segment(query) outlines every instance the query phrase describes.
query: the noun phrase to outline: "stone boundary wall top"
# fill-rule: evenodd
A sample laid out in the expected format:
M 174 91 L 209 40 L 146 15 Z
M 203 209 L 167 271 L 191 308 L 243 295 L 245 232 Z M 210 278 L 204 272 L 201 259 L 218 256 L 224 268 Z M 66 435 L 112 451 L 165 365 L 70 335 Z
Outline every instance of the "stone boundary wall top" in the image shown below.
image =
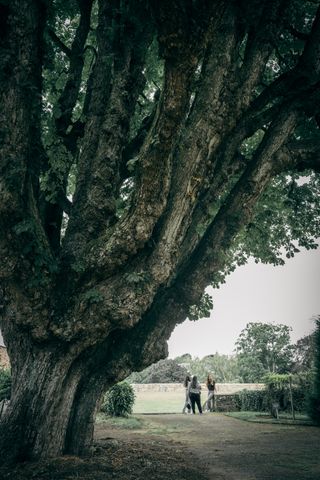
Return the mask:
M 249 390 L 263 390 L 265 387 L 265 385 L 261 383 L 216 383 L 216 395 L 231 395 L 244 389 Z M 172 383 L 167 383 L 157 384 L 132 384 L 133 389 L 136 393 L 141 392 L 184 392 L 184 387 L 182 384 Z M 201 384 L 203 392 L 207 392 L 206 384 Z

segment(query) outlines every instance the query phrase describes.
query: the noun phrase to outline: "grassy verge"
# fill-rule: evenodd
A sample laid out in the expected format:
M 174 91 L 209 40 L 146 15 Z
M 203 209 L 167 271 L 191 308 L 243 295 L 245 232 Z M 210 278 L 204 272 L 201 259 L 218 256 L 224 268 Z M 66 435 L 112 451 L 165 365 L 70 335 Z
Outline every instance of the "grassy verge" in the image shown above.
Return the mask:
M 99 413 L 96 419 L 96 423 L 101 424 L 101 423 L 106 424 L 112 428 L 132 430 L 137 430 L 144 429 L 146 422 L 142 419 L 134 416 L 122 417 L 109 417 L 103 413 Z
M 290 414 L 283 413 L 279 415 L 279 419 L 278 420 L 274 418 L 267 413 L 263 412 L 242 412 L 231 412 L 225 413 L 225 415 L 242 420 L 250 422 L 261 423 L 274 424 L 297 425 L 314 425 L 307 415 L 300 414 L 296 414 L 296 418 L 297 419 L 293 420 Z
M 184 425 L 181 424 L 181 421 L 177 420 L 176 422 L 170 422 L 170 425 L 164 425 L 160 423 L 150 421 L 148 416 L 131 415 L 127 418 L 119 417 L 110 417 L 102 413 L 99 413 L 96 420 L 97 424 L 103 424 L 111 430 L 115 429 L 124 430 L 128 430 L 137 431 L 142 434 L 153 435 L 168 435 L 176 433 L 177 431 L 180 432 L 186 428 L 188 428 L 188 422 Z

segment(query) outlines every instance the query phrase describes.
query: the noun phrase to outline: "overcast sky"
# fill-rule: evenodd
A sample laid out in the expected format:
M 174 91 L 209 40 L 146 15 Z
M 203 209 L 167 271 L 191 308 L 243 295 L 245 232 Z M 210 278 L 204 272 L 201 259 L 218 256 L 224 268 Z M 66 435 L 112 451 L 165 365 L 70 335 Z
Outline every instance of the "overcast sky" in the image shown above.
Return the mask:
M 173 358 L 184 353 L 188 353 L 200 357 L 217 352 L 231 354 L 234 348 L 234 344 L 239 334 L 248 322 L 282 323 L 293 327 L 292 342 L 313 331 L 314 324 L 312 317 L 320 314 L 320 249 L 315 251 L 303 252 L 287 262 L 285 266 L 276 267 L 253 263 L 240 267 L 227 278 L 227 282 L 219 289 L 213 291 L 214 307 L 210 318 L 194 322 L 186 321 L 175 329 L 169 342 L 169 357 Z M 2 340 L 0 333 L 0 345 Z
M 210 318 L 204 319 L 194 322 L 187 320 L 175 329 L 169 341 L 169 357 L 173 358 L 184 353 L 200 357 L 217 352 L 231 354 L 238 335 L 248 322 L 280 323 L 288 325 L 293 328 L 291 337 L 293 342 L 314 330 L 313 316 L 320 315 L 320 249 L 302 252 L 292 259 L 288 260 L 285 266 L 274 267 L 269 265 L 255 264 L 253 260 L 247 265 L 240 267 L 228 277 L 226 283 L 216 290 L 207 290 L 213 294 L 214 307 Z

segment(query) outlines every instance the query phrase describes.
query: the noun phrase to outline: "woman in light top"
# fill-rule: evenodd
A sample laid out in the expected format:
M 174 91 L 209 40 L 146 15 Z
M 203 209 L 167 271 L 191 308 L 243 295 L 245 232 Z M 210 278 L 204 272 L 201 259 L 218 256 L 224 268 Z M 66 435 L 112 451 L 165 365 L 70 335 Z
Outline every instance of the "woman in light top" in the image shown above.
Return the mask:
M 195 414 L 195 405 L 196 403 L 199 411 L 199 414 L 202 414 L 201 401 L 201 386 L 197 379 L 197 376 L 194 375 L 189 385 L 188 392 L 189 390 L 189 395 L 191 403 L 192 413 Z
M 183 384 L 185 388 L 185 403 L 182 412 L 184 414 L 186 413 L 186 409 L 187 409 L 187 413 L 191 413 L 191 403 L 190 401 L 188 388 L 191 381 L 191 375 L 188 373 L 186 376 L 186 377 Z

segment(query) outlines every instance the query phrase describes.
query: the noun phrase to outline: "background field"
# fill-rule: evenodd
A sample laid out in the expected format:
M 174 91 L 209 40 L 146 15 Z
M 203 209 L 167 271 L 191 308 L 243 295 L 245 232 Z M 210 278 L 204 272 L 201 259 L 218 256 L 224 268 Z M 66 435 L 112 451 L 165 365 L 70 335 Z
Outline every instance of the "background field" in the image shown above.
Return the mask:
M 185 399 L 185 395 L 184 391 L 180 392 L 159 392 L 145 391 L 143 392 L 136 392 L 136 396 L 135 403 L 133 409 L 133 413 L 137 414 L 144 413 L 181 413 L 183 408 Z M 207 397 L 207 393 L 201 395 L 202 399 L 201 399 L 203 403 Z
M 133 409 L 133 413 L 137 414 L 146 413 L 181 413 L 185 402 L 185 390 L 181 384 L 134 384 L 133 387 L 135 391 L 135 403 Z M 231 395 L 244 389 L 249 390 L 260 390 L 264 389 L 265 385 L 256 383 L 254 384 L 244 383 L 240 384 L 236 383 L 229 383 L 219 384 L 216 384 L 216 393 L 222 395 Z M 206 386 L 202 384 L 201 404 L 203 405 L 207 398 L 207 391 Z

